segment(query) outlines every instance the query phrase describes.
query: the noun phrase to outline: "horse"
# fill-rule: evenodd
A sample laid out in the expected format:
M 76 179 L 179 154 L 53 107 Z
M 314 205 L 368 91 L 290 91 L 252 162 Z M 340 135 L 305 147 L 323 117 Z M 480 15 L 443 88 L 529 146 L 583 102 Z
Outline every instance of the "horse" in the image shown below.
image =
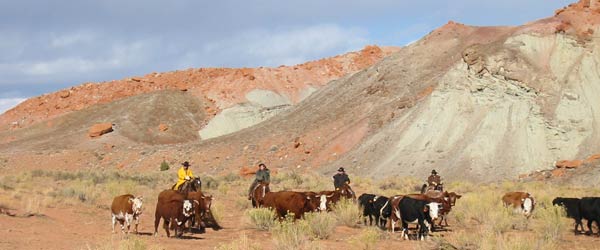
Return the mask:
M 190 192 L 194 192 L 201 191 L 201 187 L 202 183 L 199 177 L 196 177 L 190 180 L 186 180 L 183 184 L 181 184 L 177 190 L 179 193 L 186 194 Z M 171 189 L 175 189 L 176 184 L 174 185 L 173 185 Z
M 421 194 L 424 194 L 429 191 L 438 191 L 443 192 L 443 185 L 441 182 L 440 184 L 434 185 L 423 184 L 421 190 Z
M 350 184 L 345 183 L 343 186 L 338 189 L 336 189 L 336 192 L 339 192 L 340 196 L 347 199 L 351 199 L 352 201 L 356 201 L 356 195 L 355 193 L 349 185 Z
M 269 183 L 267 182 L 259 182 L 254 188 L 252 192 L 251 193 L 251 199 L 253 208 L 262 207 L 263 203 L 263 198 L 265 197 L 266 193 L 270 192 Z

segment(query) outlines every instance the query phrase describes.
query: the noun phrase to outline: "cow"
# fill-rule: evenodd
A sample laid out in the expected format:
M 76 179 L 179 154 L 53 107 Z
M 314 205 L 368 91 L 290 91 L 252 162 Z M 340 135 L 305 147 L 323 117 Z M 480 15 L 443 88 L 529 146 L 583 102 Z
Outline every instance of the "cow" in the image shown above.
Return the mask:
M 305 212 L 316 212 L 319 210 L 319 206 L 322 202 L 321 197 L 312 194 L 308 194 L 303 192 L 285 191 L 281 191 L 277 192 L 271 192 L 267 193 L 263 199 L 263 206 L 269 208 L 274 209 L 277 214 L 278 218 L 282 219 L 289 213 L 294 213 L 294 219 L 299 219 L 303 217 Z
M 596 221 L 596 225 L 600 228 L 600 197 L 582 197 L 580 203 L 580 209 L 581 217 L 587 220 L 588 234 L 593 234 L 592 223 Z M 598 233 L 600 236 L 600 231 Z
M 389 201 L 391 210 L 389 228 L 390 232 L 394 232 L 396 223 L 401 219 L 400 215 L 399 206 L 400 201 L 402 200 L 404 196 L 402 195 L 400 195 L 390 196 Z
M 524 214 L 528 218 L 530 217 L 535 207 L 535 200 L 529 193 L 523 192 L 507 192 L 502 198 L 503 206 L 507 207 L 511 206 L 515 212 Z
M 127 194 L 119 196 L 115 197 L 111 205 L 112 219 L 112 233 L 115 233 L 115 226 L 118 220 L 119 224 L 120 222 L 122 232 L 125 233 L 125 224 L 127 227 L 127 234 L 129 233 L 131 224 L 135 219 L 135 227 L 134 232 L 138 233 L 139 216 L 142 212 L 143 197 L 136 197 L 130 194 Z
M 364 225 L 367 225 L 367 216 L 369 219 L 369 225 L 373 225 L 373 213 L 370 212 L 374 210 L 373 205 L 374 200 L 377 199 L 378 196 L 374 194 L 370 194 L 364 193 L 358 197 L 358 204 L 363 213 L 363 217 Z
M 428 233 L 428 228 L 438 216 L 439 208 L 440 204 L 436 202 L 431 202 L 423 200 L 414 199 L 408 196 L 404 196 L 404 197 L 400 199 L 398 206 L 400 216 L 402 223 L 402 236 L 404 239 L 408 239 L 408 223 L 416 223 L 419 225 L 419 229 L 417 237 L 421 240 L 424 240 L 424 238 Z
M 552 204 L 555 206 L 560 206 L 564 208 L 566 212 L 567 217 L 572 218 L 575 220 L 575 224 L 574 233 L 577 234 L 580 232 L 577 228 L 581 227 L 581 231 L 585 231 L 582 222 L 582 217 L 581 213 L 580 206 L 581 199 L 577 198 L 570 198 L 558 197 L 554 199 L 553 198 Z
M 389 202 L 389 198 L 384 196 L 377 196 L 373 198 L 372 206 L 366 206 L 363 211 L 363 215 L 369 216 L 370 222 L 374 216 L 376 222 L 375 225 L 383 229 L 387 223 L 387 218 L 389 218 L 391 214 L 391 206 Z
M 164 190 L 159 194 L 155 213 L 154 230 L 154 235 L 158 237 L 158 227 L 161 217 L 164 222 L 163 224 L 168 238 L 170 237 L 169 224 L 175 229 L 175 236 L 180 237 L 183 233 L 183 226 L 187 220 L 194 216 L 194 206 L 199 205 L 199 201 L 186 199 L 185 195 L 173 190 Z
M 449 201 L 442 195 L 444 194 L 440 191 L 436 191 L 434 192 L 439 192 L 442 194 L 436 197 L 431 197 L 425 194 L 409 194 L 404 196 L 409 197 L 418 200 L 429 202 L 434 202 L 438 204 L 438 216 L 442 215 L 442 213 L 448 214 L 451 209 L 451 206 Z M 429 230 L 433 232 L 435 230 L 434 225 L 433 223 L 427 225 Z M 442 220 L 440 218 L 440 225 Z
M 456 200 L 461 198 L 463 196 L 453 192 L 442 191 L 434 190 L 430 190 L 426 192 L 423 194 L 432 198 L 439 198 L 443 199 L 442 206 L 439 212 L 440 218 L 439 224 L 437 225 L 441 227 L 443 221 L 445 224 L 445 226 L 448 226 L 447 220 L 447 216 L 451 210 L 452 207 L 456 205 Z
M 194 216 L 189 221 L 189 227 L 190 231 L 197 221 L 198 223 L 198 229 L 203 233 L 205 228 L 207 223 L 210 224 L 213 230 L 218 230 L 222 228 L 214 220 L 211 213 L 212 197 L 211 195 L 205 195 L 201 192 L 189 192 L 186 197 L 186 199 L 197 201 L 197 205 L 194 210 Z

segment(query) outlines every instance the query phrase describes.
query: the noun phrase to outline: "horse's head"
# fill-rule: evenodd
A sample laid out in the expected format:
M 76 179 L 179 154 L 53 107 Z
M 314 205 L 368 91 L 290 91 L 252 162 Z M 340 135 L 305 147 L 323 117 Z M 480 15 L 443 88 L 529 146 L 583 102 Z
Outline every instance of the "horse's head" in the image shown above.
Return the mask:
M 194 191 L 198 191 L 201 190 L 201 185 L 202 183 L 199 177 L 194 177 L 196 178 L 193 178 L 190 182 L 191 189 Z

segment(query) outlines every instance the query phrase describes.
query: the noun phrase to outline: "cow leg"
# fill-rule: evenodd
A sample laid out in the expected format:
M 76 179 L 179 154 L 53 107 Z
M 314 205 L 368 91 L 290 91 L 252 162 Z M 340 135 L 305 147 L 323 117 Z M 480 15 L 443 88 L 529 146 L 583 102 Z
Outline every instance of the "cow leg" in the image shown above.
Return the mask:
M 113 235 L 115 232 L 115 228 L 116 224 L 117 220 L 116 222 L 116 217 L 113 213 L 112 218 L 112 231 Z
M 160 222 L 160 217 L 157 212 L 156 214 L 155 212 L 154 230 L 155 228 L 154 235 L 156 237 L 158 236 L 158 232 L 157 229 Z
M 164 221 L 163 226 L 166 232 L 168 238 L 170 237 L 170 233 L 169 228 L 170 219 L 164 218 L 163 217 Z
M 139 215 L 134 217 L 135 221 L 135 231 L 134 231 L 137 235 L 138 233 L 138 229 L 139 219 Z
M 133 215 L 126 214 L 125 217 L 125 223 L 127 227 L 127 232 L 125 233 L 129 234 L 130 230 L 130 226 L 133 218 Z

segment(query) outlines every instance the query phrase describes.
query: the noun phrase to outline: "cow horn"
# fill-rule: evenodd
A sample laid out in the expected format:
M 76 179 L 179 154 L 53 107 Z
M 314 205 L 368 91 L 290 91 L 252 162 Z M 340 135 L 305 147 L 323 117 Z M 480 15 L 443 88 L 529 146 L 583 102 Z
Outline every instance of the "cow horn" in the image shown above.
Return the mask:
M 199 201 L 197 200 L 193 200 L 195 204 L 196 203 L 198 205 L 199 205 Z

